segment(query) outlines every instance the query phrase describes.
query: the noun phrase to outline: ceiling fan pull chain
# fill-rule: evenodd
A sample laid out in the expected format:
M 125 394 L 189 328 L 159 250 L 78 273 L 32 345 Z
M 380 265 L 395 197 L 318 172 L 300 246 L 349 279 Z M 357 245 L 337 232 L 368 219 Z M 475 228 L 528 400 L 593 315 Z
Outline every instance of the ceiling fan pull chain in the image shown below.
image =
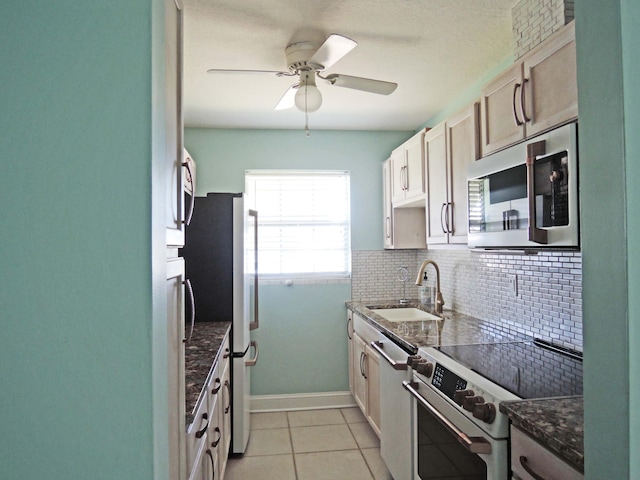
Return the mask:
M 310 133 L 308 125 L 308 118 L 307 99 L 307 86 L 305 85 L 305 111 L 305 128 L 306 136 L 309 137 L 310 135 Z

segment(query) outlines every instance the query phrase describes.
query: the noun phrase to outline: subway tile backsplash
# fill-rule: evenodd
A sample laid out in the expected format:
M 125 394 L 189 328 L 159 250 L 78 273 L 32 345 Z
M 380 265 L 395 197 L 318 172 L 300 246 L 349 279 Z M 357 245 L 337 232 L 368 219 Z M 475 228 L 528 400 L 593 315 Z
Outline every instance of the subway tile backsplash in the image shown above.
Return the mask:
M 481 252 L 461 250 L 384 250 L 352 252 L 352 301 L 399 300 L 403 295 L 403 284 L 396 277 L 398 267 L 405 266 L 410 269 L 409 280 L 406 284 L 406 297 L 418 299 L 418 288 L 415 284 L 416 274 L 423 260 L 432 259 L 439 265 L 441 273 L 441 288 L 446 308 L 485 320 L 505 325 L 520 332 L 552 341 L 582 351 L 582 261 L 580 252 L 542 252 L 536 255 L 509 254 Z M 435 283 L 435 270 L 428 265 L 427 270 L 430 283 Z M 517 276 L 517 296 L 510 285 L 509 277 Z

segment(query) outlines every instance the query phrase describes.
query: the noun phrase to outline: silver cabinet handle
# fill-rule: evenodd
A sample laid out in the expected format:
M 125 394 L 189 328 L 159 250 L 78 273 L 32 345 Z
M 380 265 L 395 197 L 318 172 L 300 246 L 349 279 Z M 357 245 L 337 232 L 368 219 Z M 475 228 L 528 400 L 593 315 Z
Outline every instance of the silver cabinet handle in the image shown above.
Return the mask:
M 191 307 L 191 323 L 190 332 L 188 338 L 182 340 L 184 344 L 190 342 L 193 334 L 196 315 L 195 308 L 195 301 L 192 286 L 190 280 L 186 279 L 184 283 L 187 289 L 189 295 Z
M 195 200 L 195 186 L 192 173 L 190 166 L 188 162 L 183 162 L 182 166 L 186 168 L 189 174 L 189 180 L 191 187 L 192 192 L 190 205 L 188 214 L 186 220 L 183 220 L 183 223 L 189 226 L 193 215 Z
M 443 216 L 446 215 L 446 211 L 445 210 L 447 206 L 447 203 L 443 203 L 441 209 L 441 217 L 440 215 L 441 223 L 441 227 L 444 234 L 448 233 L 447 229 L 445 227 L 445 223 L 443 220 Z
M 259 328 L 259 314 L 258 291 L 258 212 L 250 209 L 248 214 L 254 218 L 254 321 L 250 322 L 249 326 L 250 330 L 254 330 Z
M 521 110 L 524 122 L 529 122 L 531 119 L 526 115 L 525 104 L 525 87 L 526 83 L 530 80 L 525 78 L 523 81 L 522 88 L 521 86 L 520 100 Z
M 491 454 L 491 445 L 484 437 L 470 437 L 460 430 L 425 399 L 420 394 L 416 389 L 417 383 L 413 382 L 403 381 L 402 384 L 405 389 L 410 392 L 413 397 L 441 423 L 441 425 L 451 433 L 465 449 L 472 453 L 481 454 Z
M 352 321 L 352 319 L 353 318 L 349 317 L 347 323 L 347 331 L 348 339 L 351 340 L 352 338 L 350 329 L 350 325 Z
M 362 377 L 366 378 L 364 370 L 364 363 L 365 353 L 363 352 L 361 352 L 360 359 L 360 372 Z
M 369 345 L 375 350 L 389 363 L 394 370 L 407 370 L 408 366 L 406 362 L 405 363 L 397 362 L 388 355 L 383 349 L 383 343 L 378 341 L 374 341 Z
M 386 234 L 386 238 L 390 238 L 390 229 L 391 231 L 390 224 L 390 218 L 388 215 L 386 218 L 385 224 Z
M 546 480 L 546 479 L 538 474 L 529 466 L 527 457 L 523 455 L 522 454 L 519 458 L 519 462 L 520 464 L 527 473 L 535 480 Z
M 447 233 L 449 234 L 453 234 L 453 203 L 449 202 L 448 201 L 446 208 L 446 216 L 445 214 Z
M 536 227 L 536 210 L 535 187 L 535 165 L 536 157 L 540 155 L 544 155 L 546 151 L 546 144 L 544 140 L 527 144 L 526 173 L 527 171 L 527 190 L 529 214 L 528 225 L 528 240 L 540 244 L 548 244 L 547 230 Z
M 512 102 L 513 114 L 514 121 L 516 125 L 516 126 L 520 126 L 524 123 L 518 118 L 516 106 L 516 101 L 517 89 L 521 87 L 521 83 L 517 83 L 514 85 Z
M 245 366 L 250 367 L 255 366 L 257 363 L 259 352 L 258 345 L 256 341 L 250 341 L 250 347 L 254 347 L 255 351 L 255 355 L 253 359 L 245 361 Z

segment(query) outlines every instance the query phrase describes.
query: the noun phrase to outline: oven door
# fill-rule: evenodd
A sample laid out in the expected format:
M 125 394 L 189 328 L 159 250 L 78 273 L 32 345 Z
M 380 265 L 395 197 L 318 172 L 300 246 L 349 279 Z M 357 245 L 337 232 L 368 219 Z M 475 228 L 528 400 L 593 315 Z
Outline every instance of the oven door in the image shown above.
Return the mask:
M 492 438 L 462 414 L 451 404 L 415 375 L 413 383 L 403 382 L 404 388 L 410 392 L 414 399 L 414 422 L 413 445 L 415 472 L 414 478 L 422 480 L 430 480 L 454 478 L 468 480 L 508 480 L 508 444 L 506 439 L 498 440 Z

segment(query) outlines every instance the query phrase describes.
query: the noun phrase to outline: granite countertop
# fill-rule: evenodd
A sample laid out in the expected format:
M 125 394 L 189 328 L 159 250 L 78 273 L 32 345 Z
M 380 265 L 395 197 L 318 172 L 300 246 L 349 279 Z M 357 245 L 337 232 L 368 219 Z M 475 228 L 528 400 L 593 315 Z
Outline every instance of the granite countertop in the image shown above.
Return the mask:
M 390 322 L 374 312 L 371 308 L 391 308 L 414 307 L 433 314 L 436 313 L 428 306 L 423 305 L 416 301 L 401 305 L 396 301 L 378 301 L 374 302 L 346 302 L 347 308 L 358 314 L 380 331 L 384 332 L 397 343 L 414 352 L 421 347 L 510 342 L 525 339 L 525 335 L 514 332 L 506 327 L 445 309 L 440 320 L 436 320 L 405 322 Z
M 198 405 L 201 393 L 211 370 L 220 353 L 220 348 L 231 327 L 231 322 L 197 322 L 194 326 L 193 334 L 185 349 L 185 380 L 186 426 L 190 425 Z
M 506 414 L 510 419 L 513 425 L 521 429 L 575 468 L 584 473 L 583 418 L 583 396 L 501 402 L 500 411 Z

